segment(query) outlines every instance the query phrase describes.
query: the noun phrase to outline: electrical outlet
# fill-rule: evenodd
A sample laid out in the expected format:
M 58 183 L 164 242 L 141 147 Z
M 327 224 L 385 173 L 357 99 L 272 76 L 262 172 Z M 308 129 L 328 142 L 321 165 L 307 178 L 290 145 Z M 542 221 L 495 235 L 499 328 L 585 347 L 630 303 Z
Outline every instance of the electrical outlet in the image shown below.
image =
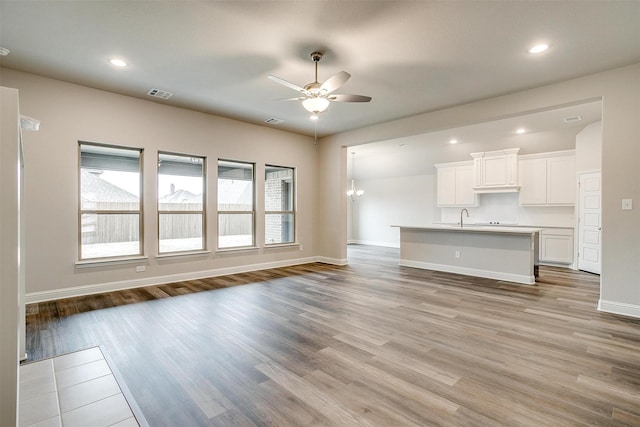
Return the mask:
M 136 266 L 136 272 L 142 272 L 146 271 L 146 267 L 144 266 Z
M 622 210 L 633 210 L 632 199 L 622 199 Z
M 461 254 L 460 255 L 460 251 L 456 250 L 455 253 L 455 258 L 458 259 L 459 259 Z
M 299 246 L 299 251 L 303 251 L 303 246 L 301 243 Z

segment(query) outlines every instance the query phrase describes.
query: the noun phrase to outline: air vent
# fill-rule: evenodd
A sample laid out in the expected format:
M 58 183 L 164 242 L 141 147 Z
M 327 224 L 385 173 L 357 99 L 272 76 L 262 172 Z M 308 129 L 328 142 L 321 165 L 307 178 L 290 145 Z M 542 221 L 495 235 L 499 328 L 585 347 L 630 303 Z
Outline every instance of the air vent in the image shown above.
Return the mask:
M 577 116 L 569 117 L 563 119 L 564 122 L 567 123 L 575 122 L 583 120 L 582 119 L 582 117 L 578 115 Z
M 169 99 L 173 94 L 173 93 L 154 88 L 147 93 L 147 94 L 154 97 L 164 99 Z
M 280 124 L 284 122 L 284 120 L 275 118 L 270 118 L 264 121 L 264 122 L 268 124 L 271 124 L 276 125 Z

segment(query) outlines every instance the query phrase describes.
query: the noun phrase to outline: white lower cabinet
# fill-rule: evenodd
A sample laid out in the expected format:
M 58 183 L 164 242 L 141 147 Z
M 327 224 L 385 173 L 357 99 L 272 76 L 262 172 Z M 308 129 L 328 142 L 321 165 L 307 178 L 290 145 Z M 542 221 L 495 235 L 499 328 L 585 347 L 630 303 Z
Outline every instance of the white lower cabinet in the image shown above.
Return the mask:
M 540 262 L 558 264 L 572 264 L 574 261 L 574 236 L 574 230 L 571 228 L 547 228 L 540 231 L 540 240 L 539 245 L 540 249 L 539 258 Z

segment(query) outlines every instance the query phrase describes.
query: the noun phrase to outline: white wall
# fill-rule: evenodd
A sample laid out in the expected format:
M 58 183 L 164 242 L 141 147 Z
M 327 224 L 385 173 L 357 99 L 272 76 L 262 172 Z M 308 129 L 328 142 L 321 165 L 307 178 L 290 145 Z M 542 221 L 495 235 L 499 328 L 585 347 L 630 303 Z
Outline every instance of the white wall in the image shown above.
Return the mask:
M 432 223 L 434 219 L 434 201 L 435 175 L 419 175 L 411 176 L 363 180 L 357 181 L 358 189 L 364 189 L 365 195 L 357 201 L 349 203 L 352 211 L 349 239 L 351 242 L 384 246 L 399 247 L 399 229 L 390 225 L 397 225 L 416 224 L 416 225 Z
M 597 171 L 601 170 L 602 156 L 602 122 L 598 121 L 590 124 L 580 131 L 576 136 L 576 172 Z
M 317 147 L 311 138 L 262 126 L 258 126 L 115 94 L 3 68 L 1 75 L 3 85 L 18 88 L 20 92 L 22 112 L 41 121 L 40 131 L 24 134 L 26 215 L 26 287 L 28 300 L 46 299 L 119 287 L 133 286 L 205 276 L 313 260 L 315 253 L 315 232 L 317 169 Z M 162 259 L 157 257 L 157 222 L 155 198 L 157 150 L 162 150 L 206 156 L 208 160 L 208 214 L 207 218 L 208 248 L 216 249 L 216 162 L 218 158 L 257 162 L 257 219 L 261 218 L 265 201 L 262 193 L 265 163 L 297 167 L 298 221 L 298 239 L 304 250 L 299 252 L 298 247 L 271 249 L 262 248 L 240 252 Z M 77 268 L 78 210 L 78 140 L 144 148 L 144 252 L 148 257 L 145 272 L 135 273 L 135 264 L 112 265 L 89 268 Z M 258 245 L 263 246 L 264 226 L 258 219 L 256 237 Z
M 628 66 L 520 92 L 384 123 L 324 138 L 320 142 L 319 172 L 322 179 L 319 196 L 323 209 L 323 215 L 319 217 L 319 229 L 324 230 L 343 222 L 345 230 L 332 233 L 333 239 L 322 239 L 319 243 L 320 254 L 328 258 L 342 256 L 346 251 L 346 209 L 343 192 L 346 187 L 345 173 L 327 173 L 344 162 L 345 147 L 418 135 L 426 132 L 493 120 L 497 118 L 528 113 L 576 103 L 603 99 L 602 131 L 603 247 L 600 305 L 601 310 L 627 314 L 640 317 L 640 287 L 636 284 L 640 273 L 640 210 L 621 211 L 621 198 L 640 199 L 640 169 L 638 165 L 640 157 L 640 97 L 640 64 Z

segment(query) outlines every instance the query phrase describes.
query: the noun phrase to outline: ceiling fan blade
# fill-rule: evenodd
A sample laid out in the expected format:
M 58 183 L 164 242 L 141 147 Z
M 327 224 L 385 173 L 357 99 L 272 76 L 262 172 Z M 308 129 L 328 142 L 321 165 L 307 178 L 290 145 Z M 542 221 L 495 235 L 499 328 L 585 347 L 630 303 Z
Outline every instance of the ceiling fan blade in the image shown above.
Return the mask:
M 327 98 L 331 101 L 344 102 L 369 102 L 372 98 L 368 96 L 348 94 L 336 94 L 335 95 L 331 95 Z
M 291 98 L 284 98 L 273 100 L 276 101 L 301 101 L 307 99 L 307 97 L 293 97 Z
M 294 90 L 302 93 L 309 96 L 309 92 L 303 88 L 288 81 L 272 75 L 269 75 L 268 78 L 275 82 L 276 82 L 290 88 Z
M 351 76 L 350 74 L 344 71 L 341 71 L 331 77 L 324 82 L 320 87 L 320 91 L 326 93 L 330 93 L 342 86 Z

